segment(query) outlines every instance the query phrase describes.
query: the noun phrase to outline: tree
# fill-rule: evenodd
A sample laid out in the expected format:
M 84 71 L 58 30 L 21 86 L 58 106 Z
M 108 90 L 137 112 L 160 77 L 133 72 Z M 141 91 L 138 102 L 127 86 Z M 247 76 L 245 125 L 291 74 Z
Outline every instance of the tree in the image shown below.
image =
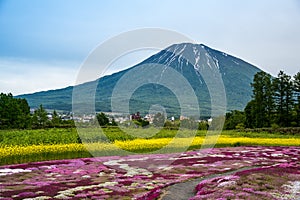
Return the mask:
M 96 116 L 97 119 L 100 126 L 105 126 L 109 124 L 109 119 L 102 111 L 100 114 L 99 112 Z
M 164 124 L 164 127 L 168 129 L 178 130 L 180 126 L 180 120 L 173 120 L 175 121 L 171 120 L 173 121 L 167 120 L 166 120 Z
M 300 126 L 300 72 L 298 72 L 295 76 L 294 74 L 294 79 L 293 83 L 294 87 L 294 91 L 295 97 L 294 96 L 295 102 L 295 106 L 296 116 L 296 120 L 297 126 Z
M 198 126 L 198 130 L 208 130 L 209 127 L 208 122 L 204 121 L 200 121 L 202 122 L 199 122 Z
M 281 126 L 286 126 L 284 127 L 290 126 L 292 115 L 291 113 L 293 104 L 293 83 L 290 76 L 286 74 L 282 71 L 280 71 L 277 78 L 274 81 L 273 86 L 274 84 L 275 96 L 275 101 L 277 113 L 276 111 L 277 121 L 277 123 Z
M 11 115 L 13 111 L 13 109 L 11 105 L 11 102 L 12 98 L 13 98 L 11 93 L 7 94 L 8 95 L 1 93 L 0 98 L 0 124 L 2 129 L 9 128 L 11 127 L 11 120 L 12 116 Z
M 159 112 L 160 113 L 155 114 L 153 120 L 153 122 L 154 126 L 159 127 L 163 127 L 165 122 L 165 116 Z
M 273 94 L 274 94 L 271 75 L 262 71 L 257 73 L 256 73 L 254 77 L 253 82 L 251 85 L 253 89 L 253 100 L 251 108 L 252 109 L 254 110 L 250 112 L 255 116 L 252 116 L 254 121 L 253 122 L 253 126 L 258 128 L 271 125 L 273 110 L 274 105 Z M 249 110 L 248 113 L 249 115 Z
M 45 109 L 43 108 L 42 104 L 41 104 L 38 109 L 35 110 L 32 118 L 32 123 L 33 127 L 38 128 L 45 128 L 48 121 L 47 113 Z
M 118 126 L 117 122 L 115 120 L 113 116 L 112 118 L 111 125 L 114 126 Z
M 245 123 L 246 120 L 245 113 L 241 111 L 235 110 L 228 113 L 226 113 L 224 128 L 224 129 L 229 130 L 235 129 L 238 127 L 236 126 L 242 127 Z
M 26 100 L 24 99 L 19 99 L 13 98 L 13 96 L 11 93 L 7 94 L 1 93 L 0 96 L 0 128 L 2 129 L 17 128 L 25 128 L 29 127 L 30 123 L 30 109 Z
M 30 126 L 30 119 L 31 121 L 30 112 L 30 108 L 26 99 L 16 99 L 16 100 L 18 107 L 18 111 L 17 124 L 18 128 L 29 128 Z
M 143 120 L 141 117 L 140 119 L 134 120 L 133 121 L 135 125 L 140 126 L 144 128 L 148 126 L 149 125 L 149 121 Z
M 245 122 L 245 126 L 248 128 L 254 128 L 256 125 L 256 121 L 255 117 L 256 119 L 255 112 L 255 101 L 253 100 L 251 100 L 246 106 L 244 110 L 246 119 Z
M 54 127 L 59 126 L 60 126 L 60 125 L 62 121 L 60 117 L 57 113 L 55 109 L 52 114 L 52 118 L 51 122 Z

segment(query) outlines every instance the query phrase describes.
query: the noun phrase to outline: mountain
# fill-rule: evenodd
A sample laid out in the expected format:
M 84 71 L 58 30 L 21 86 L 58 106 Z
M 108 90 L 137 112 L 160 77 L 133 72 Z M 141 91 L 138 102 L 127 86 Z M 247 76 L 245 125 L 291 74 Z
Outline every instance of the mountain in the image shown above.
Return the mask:
M 131 113 L 139 111 L 143 114 L 148 113 L 152 105 L 160 105 L 164 107 L 166 112 L 176 116 L 180 115 L 180 100 L 176 96 L 176 88 L 180 88 L 185 87 L 179 82 L 185 82 L 178 75 L 178 73 L 186 79 L 194 91 L 200 108 L 201 116 L 210 116 L 213 102 L 216 98 L 212 92 L 223 89 L 220 80 L 224 85 L 225 92 L 219 94 L 219 99 L 224 99 L 225 94 L 227 101 L 227 110 L 242 110 L 251 98 L 252 90 L 250 85 L 254 76 L 260 69 L 240 59 L 217 50 L 208 47 L 202 44 L 181 43 L 172 45 L 134 66 L 128 69 L 76 86 L 76 90 L 81 92 L 76 103 L 81 105 L 83 109 L 89 94 L 93 92 L 95 84 L 96 86 L 95 105 L 96 111 L 111 111 L 111 105 L 112 95 L 115 88 L 120 85 L 118 81 L 124 80 L 125 75 L 131 74 L 131 76 L 124 85 L 123 89 L 131 86 L 138 82 L 139 84 L 131 94 L 129 101 L 129 109 Z M 17 97 L 24 98 L 29 102 L 30 107 L 37 107 L 41 104 L 48 109 L 72 111 L 72 92 L 74 88 L 71 86 L 66 88 L 21 95 Z M 155 78 L 156 82 L 146 81 L 145 84 L 140 84 L 142 79 L 151 79 L 149 74 Z M 169 82 L 155 84 L 163 77 Z M 190 99 L 187 94 L 184 98 Z M 164 72 L 168 69 L 174 69 L 170 71 Z M 196 105 L 186 105 L 192 107 Z

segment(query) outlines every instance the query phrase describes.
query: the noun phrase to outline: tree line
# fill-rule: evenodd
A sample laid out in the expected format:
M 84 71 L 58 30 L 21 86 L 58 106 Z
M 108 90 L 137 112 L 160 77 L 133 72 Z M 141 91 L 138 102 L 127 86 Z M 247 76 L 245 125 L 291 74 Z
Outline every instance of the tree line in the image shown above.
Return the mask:
M 253 92 L 251 101 L 245 107 L 244 111 L 232 111 L 226 114 L 225 129 L 243 128 L 282 127 L 291 127 L 300 126 L 300 72 L 299 72 L 293 76 L 287 75 L 284 71 L 280 71 L 276 78 L 265 72 L 261 71 L 255 74 L 251 87 Z
M 31 115 L 30 108 L 26 99 L 14 98 L 11 93 L 6 94 L 2 93 L 0 95 L 0 129 L 21 129 L 40 128 L 61 127 L 70 126 L 74 126 L 74 122 L 70 121 L 63 121 L 54 109 L 51 120 L 47 117 L 47 112 L 41 104 Z

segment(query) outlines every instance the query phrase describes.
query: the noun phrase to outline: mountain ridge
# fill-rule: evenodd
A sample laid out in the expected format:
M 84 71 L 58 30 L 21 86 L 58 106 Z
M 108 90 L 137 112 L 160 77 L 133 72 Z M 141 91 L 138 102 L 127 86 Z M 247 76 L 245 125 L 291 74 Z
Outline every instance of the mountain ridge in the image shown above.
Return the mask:
M 246 104 L 251 98 L 252 90 L 250 84 L 252 82 L 254 74 L 262 70 L 257 67 L 241 59 L 218 50 L 213 49 L 203 44 L 182 43 L 178 44 L 174 44 L 166 48 L 135 65 L 127 69 L 104 76 L 93 81 L 88 82 L 75 86 L 70 86 L 54 90 L 43 91 L 30 94 L 18 95 L 18 97 L 27 99 L 31 107 L 36 107 L 41 104 L 48 109 L 72 111 L 72 92 L 74 87 L 81 87 L 88 92 L 91 88 L 91 85 L 98 81 L 95 102 L 97 111 L 111 111 L 110 102 L 113 89 L 124 74 L 135 68 L 148 64 L 154 63 L 168 66 L 174 69 L 184 76 L 189 81 L 197 96 L 199 103 L 202 107 L 202 115 L 210 116 L 210 108 L 209 103 L 210 99 L 207 87 L 201 73 L 208 67 L 217 69 L 221 75 L 225 89 L 227 101 L 227 110 L 240 110 L 244 108 Z M 178 105 L 171 91 L 160 86 L 148 85 L 137 89 L 132 95 L 130 101 L 132 112 L 140 111 L 147 112 L 152 104 L 158 104 L 166 105 L 167 111 L 174 114 L 179 112 Z M 153 94 L 157 95 L 161 98 L 154 98 Z M 166 104 L 163 101 L 171 102 Z

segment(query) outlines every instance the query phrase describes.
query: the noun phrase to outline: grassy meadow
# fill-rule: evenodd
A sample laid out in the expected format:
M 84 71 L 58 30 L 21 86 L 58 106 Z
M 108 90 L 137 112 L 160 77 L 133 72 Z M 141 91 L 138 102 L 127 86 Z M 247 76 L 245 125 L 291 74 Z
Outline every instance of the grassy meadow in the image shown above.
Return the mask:
M 141 128 L 134 128 L 120 129 L 117 127 L 100 128 L 88 128 L 80 129 L 80 137 L 75 128 L 64 129 L 60 128 L 29 130 L 0 130 L 0 165 L 9 164 L 31 162 L 35 161 L 52 160 L 97 156 L 108 156 L 113 155 L 141 153 L 163 153 L 158 150 L 164 149 L 166 153 L 175 152 L 180 152 L 184 150 L 199 149 L 205 147 L 204 144 L 209 146 L 216 141 L 215 147 L 250 146 L 300 146 L 300 134 L 290 134 L 259 132 L 232 131 L 223 131 L 220 136 L 205 137 L 207 132 L 206 131 L 174 130 L 150 128 L 143 129 Z

